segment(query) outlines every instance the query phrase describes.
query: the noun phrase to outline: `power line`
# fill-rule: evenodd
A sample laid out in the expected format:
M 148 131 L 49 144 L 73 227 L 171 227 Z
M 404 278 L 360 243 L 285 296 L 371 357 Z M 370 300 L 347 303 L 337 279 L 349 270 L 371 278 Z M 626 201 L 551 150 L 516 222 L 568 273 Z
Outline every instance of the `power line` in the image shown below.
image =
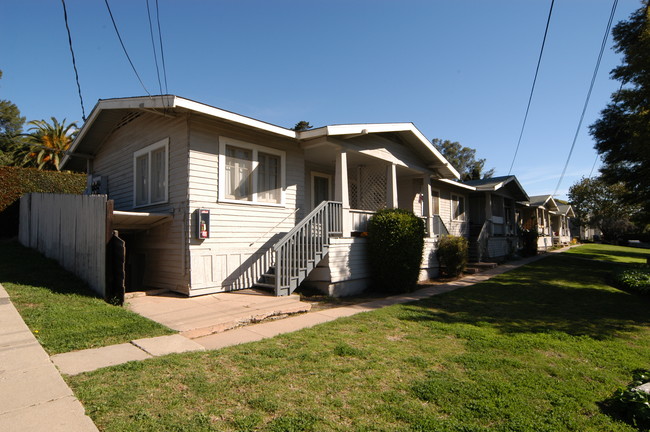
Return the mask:
M 549 27 L 553 8 L 554 4 L 554 0 L 552 0 L 547 20 L 546 26 L 542 43 L 539 55 L 536 69 L 534 77 L 524 118 L 519 137 L 514 155 L 508 173 L 510 175 L 518 152 L 524 131 L 528 116 L 530 107 L 532 100 L 537 78 L 541 62 Z
M 575 146 L 591 95 L 595 82 L 601 61 L 614 17 L 618 2 L 618 0 L 614 0 L 607 26 L 601 44 L 599 55 L 596 63 L 587 95 L 580 118 L 573 140 L 570 150 L 561 175 L 556 186 L 553 196 L 556 195 L 563 179 Z
M 159 9 L 158 0 L 156 0 L 156 14 L 158 29 L 160 49 L 162 64 L 164 77 L 165 87 L 165 94 L 168 94 L 167 78 L 165 62 L 164 58 L 164 54 L 162 38 L 161 30 L 160 21 Z
M 153 49 L 154 59 L 156 68 L 157 76 L 160 92 L 162 95 L 162 86 L 160 78 L 160 72 L 159 68 L 155 42 L 154 41 L 154 36 L 150 10 L 149 4 L 149 0 L 146 0 L 147 11 L 150 31 L 152 47 Z
M 599 154 L 597 154 L 595 159 L 592 165 L 588 178 L 591 178 L 592 176 L 593 171 L 597 162 L 599 158 Z
M 121 45 L 126 56 L 136 76 L 147 95 L 151 96 L 151 95 L 143 83 L 136 69 L 135 68 L 133 63 L 126 49 L 118 29 L 108 2 L 108 0 L 105 0 L 105 3 L 112 21 L 115 30 Z
M 75 73 L 75 77 L 79 95 L 82 112 L 82 119 L 85 123 L 86 120 L 85 111 L 82 94 L 80 86 L 78 72 L 77 70 L 75 57 L 72 44 L 71 34 L 68 23 L 67 9 L 66 8 L 65 0 L 62 0 L 63 9 L 64 15 L 64 19 L 67 32 L 70 51 L 71 52 L 73 68 Z

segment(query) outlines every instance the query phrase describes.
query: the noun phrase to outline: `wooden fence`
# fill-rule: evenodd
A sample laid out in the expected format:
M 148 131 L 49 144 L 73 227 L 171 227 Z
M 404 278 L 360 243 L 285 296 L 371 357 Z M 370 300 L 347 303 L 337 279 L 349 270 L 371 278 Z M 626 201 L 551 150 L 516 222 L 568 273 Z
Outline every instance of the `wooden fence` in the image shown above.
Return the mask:
M 86 282 L 95 292 L 104 297 L 106 293 L 106 247 L 110 234 L 106 216 L 112 214 L 112 209 L 105 195 L 78 195 L 31 193 L 22 196 L 20 202 L 19 242 L 23 245 L 37 250 L 49 258 L 56 260 L 60 265 Z

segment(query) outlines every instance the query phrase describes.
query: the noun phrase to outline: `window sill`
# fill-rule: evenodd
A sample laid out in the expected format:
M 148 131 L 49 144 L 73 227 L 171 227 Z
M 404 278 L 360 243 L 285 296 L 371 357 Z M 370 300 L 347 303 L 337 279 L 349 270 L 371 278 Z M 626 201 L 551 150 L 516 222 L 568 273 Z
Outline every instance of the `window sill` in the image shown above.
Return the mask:
M 139 209 L 147 207 L 155 206 L 163 204 L 168 204 L 169 202 L 169 200 L 164 200 L 166 201 L 162 201 L 151 203 L 135 205 L 134 203 L 133 208 L 134 209 Z
M 283 203 L 278 204 L 274 203 L 270 203 L 255 201 L 232 200 L 230 199 L 220 199 L 216 202 L 222 204 L 232 204 L 241 205 L 256 206 L 267 207 L 284 208 L 288 207 Z

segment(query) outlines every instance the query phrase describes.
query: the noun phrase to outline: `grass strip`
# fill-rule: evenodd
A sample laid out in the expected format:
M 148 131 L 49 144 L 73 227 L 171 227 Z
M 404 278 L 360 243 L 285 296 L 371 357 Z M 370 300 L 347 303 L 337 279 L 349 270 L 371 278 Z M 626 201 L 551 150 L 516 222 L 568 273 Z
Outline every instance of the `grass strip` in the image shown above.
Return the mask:
M 118 306 L 110 305 L 100 298 L 82 281 L 59 266 L 55 261 L 47 259 L 37 252 L 22 246 L 15 242 L 0 242 L 0 282 L 8 292 L 12 301 L 28 326 L 45 349 L 51 355 L 64 352 L 123 343 L 138 338 L 158 336 L 174 333 L 174 331 Z
M 216 351 L 174 355 L 108 368 L 66 379 L 102 431 L 144 430 L 238 431 L 635 431 L 633 427 L 606 415 L 599 406 L 616 388 L 626 385 L 633 370 L 647 367 L 650 356 L 650 318 L 647 299 L 615 289 L 606 284 L 609 273 L 623 262 L 639 260 L 629 248 L 595 249 L 588 253 L 597 254 L 602 261 L 594 261 L 574 252 L 550 257 L 476 285 L 424 300 L 357 315 L 278 337 Z

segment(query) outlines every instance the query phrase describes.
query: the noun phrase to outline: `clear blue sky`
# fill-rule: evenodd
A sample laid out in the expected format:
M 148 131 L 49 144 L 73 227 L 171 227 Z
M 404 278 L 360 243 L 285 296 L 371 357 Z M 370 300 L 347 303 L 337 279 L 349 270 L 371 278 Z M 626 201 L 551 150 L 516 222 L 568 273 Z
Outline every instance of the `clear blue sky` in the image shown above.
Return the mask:
M 230 1 L 158 0 L 168 82 L 168 92 L 288 128 L 303 119 L 314 125 L 372 122 L 412 122 L 429 138 L 452 139 L 477 150 L 478 157 L 487 159 L 486 168 L 496 167 L 496 175 L 506 175 L 510 166 L 524 116 L 551 0 L 426 0 Z M 613 0 L 557 0 L 526 129 L 513 171 L 530 195 L 553 193 L 577 127 Z M 13 101 L 28 120 L 55 118 L 81 122 L 81 112 L 60 0 L 2 0 L 0 7 L 0 69 L 5 73 L 0 81 L 0 98 Z M 99 99 L 145 95 L 121 48 L 103 0 L 66 0 L 86 115 Z M 110 0 L 111 8 L 128 51 L 150 94 L 159 94 L 145 0 Z M 557 195 L 563 198 L 570 185 L 589 173 L 596 156 L 588 129 L 619 85 L 609 78 L 609 71 L 621 61 L 611 49 L 611 36 L 567 173 Z M 642 4 L 637 0 L 620 0 L 614 22 L 625 19 Z

